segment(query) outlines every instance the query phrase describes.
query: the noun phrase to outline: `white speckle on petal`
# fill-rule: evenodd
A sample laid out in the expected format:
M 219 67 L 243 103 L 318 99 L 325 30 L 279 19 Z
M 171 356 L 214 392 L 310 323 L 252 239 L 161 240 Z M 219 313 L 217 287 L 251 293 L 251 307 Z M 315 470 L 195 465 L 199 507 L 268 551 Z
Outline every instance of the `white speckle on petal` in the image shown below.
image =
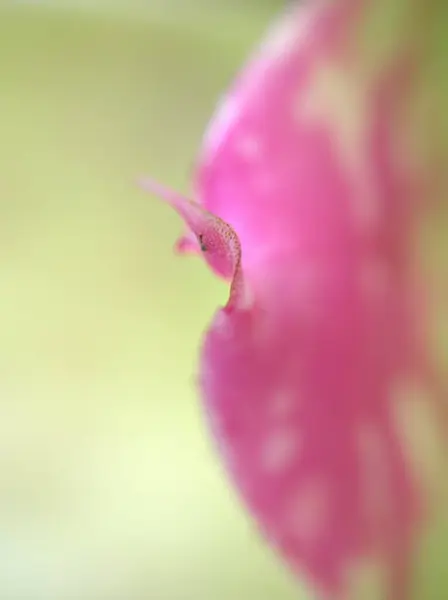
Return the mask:
M 370 108 L 371 99 L 370 80 L 363 79 L 358 73 L 332 66 L 316 70 L 313 81 L 307 86 L 306 93 L 301 88 L 299 97 L 292 98 L 292 118 L 301 128 L 304 123 L 316 123 L 320 128 L 325 127 L 329 137 L 329 143 L 333 144 L 339 161 L 346 174 L 355 185 L 355 190 L 349 197 L 354 224 L 362 235 L 372 233 L 380 225 L 383 215 L 376 188 L 376 182 L 368 154 L 369 127 L 371 123 Z
M 305 7 L 301 5 L 299 9 L 295 6 L 291 6 L 285 11 L 284 15 L 273 24 L 257 56 L 257 58 L 273 61 L 281 59 L 295 48 L 299 47 L 307 37 L 310 28 L 310 24 L 315 11 L 312 5 L 307 6 L 305 12 Z M 301 13 L 299 20 L 294 13 L 298 9 Z
M 262 152 L 262 148 L 260 140 L 256 137 L 251 135 L 242 135 L 237 139 L 236 144 L 236 150 L 239 156 L 244 159 L 248 162 L 254 162 L 261 157 Z
M 216 312 L 216 313 L 210 325 L 209 330 L 209 335 L 216 339 L 217 338 L 228 343 L 234 336 L 235 332 L 231 321 L 228 316 L 224 310 L 220 310 Z
M 228 95 L 223 97 L 219 104 L 214 117 L 211 122 L 208 129 L 205 134 L 203 148 L 203 154 L 213 153 L 217 150 L 224 139 L 229 128 L 237 118 L 241 110 L 239 99 L 236 95 Z
M 306 483 L 300 485 L 289 506 L 286 521 L 287 532 L 293 534 L 301 542 L 310 543 L 317 542 L 321 534 L 327 528 L 329 516 L 330 500 L 328 487 L 320 478 L 316 477 L 311 479 Z
M 298 432 L 291 428 L 280 428 L 269 434 L 262 447 L 262 465 L 265 470 L 272 473 L 287 469 L 297 456 L 299 448 L 299 436 Z

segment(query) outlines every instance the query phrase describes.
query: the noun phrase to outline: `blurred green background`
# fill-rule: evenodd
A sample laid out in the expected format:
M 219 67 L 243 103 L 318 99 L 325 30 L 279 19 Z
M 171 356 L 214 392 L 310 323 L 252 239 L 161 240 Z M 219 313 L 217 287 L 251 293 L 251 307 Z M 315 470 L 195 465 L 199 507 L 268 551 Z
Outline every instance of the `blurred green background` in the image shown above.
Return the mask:
M 210 447 L 193 385 L 200 335 L 228 291 L 196 260 L 175 258 L 171 247 L 182 226 L 172 211 L 139 191 L 134 182 L 144 172 L 188 193 L 194 163 L 204 129 L 222 92 L 283 2 L 165 0 L 157 2 L 91 0 L 36 2 L 2 2 L 0 10 L 0 398 L 0 599 L 5 600 L 182 600 L 297 599 L 297 588 L 267 547 L 262 545 L 224 477 Z

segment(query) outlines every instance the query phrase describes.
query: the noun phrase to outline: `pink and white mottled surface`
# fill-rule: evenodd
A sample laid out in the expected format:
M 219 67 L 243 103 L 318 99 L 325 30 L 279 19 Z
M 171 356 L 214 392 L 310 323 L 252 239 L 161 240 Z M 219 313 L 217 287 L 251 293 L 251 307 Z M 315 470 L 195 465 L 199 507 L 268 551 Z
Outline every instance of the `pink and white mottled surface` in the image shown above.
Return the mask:
M 216 314 L 203 340 L 199 384 L 210 427 L 228 474 L 263 533 L 297 574 L 310 580 L 320 597 L 335 600 L 411 600 L 413 554 L 432 504 L 426 481 L 428 465 L 415 462 L 416 426 L 429 420 L 431 436 L 442 439 L 435 420 L 440 399 L 432 393 L 431 359 L 425 345 L 425 304 L 416 252 L 416 222 L 425 200 L 423 184 L 429 173 L 415 168 L 404 116 L 419 73 L 414 50 L 405 34 L 398 51 L 388 54 L 360 42 L 368 28 L 372 2 L 333 2 L 308 2 L 289 11 L 237 79 L 214 118 L 205 139 L 196 177 L 198 205 L 146 181 L 147 188 L 167 198 L 187 223 L 188 233 L 176 245 L 181 252 L 201 252 L 214 273 L 233 281 L 228 304 Z M 427 461 L 434 466 L 443 456 L 443 447 L 435 447 Z

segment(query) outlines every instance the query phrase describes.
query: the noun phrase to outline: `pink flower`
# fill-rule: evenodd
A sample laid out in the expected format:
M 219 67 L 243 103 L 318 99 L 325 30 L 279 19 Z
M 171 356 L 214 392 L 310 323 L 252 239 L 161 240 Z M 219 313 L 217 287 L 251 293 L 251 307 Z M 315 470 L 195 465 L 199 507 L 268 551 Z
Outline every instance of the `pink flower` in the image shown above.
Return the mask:
M 321 597 L 336 600 L 411 600 L 415 591 L 414 565 L 425 533 L 436 523 L 437 482 L 445 477 L 446 418 L 427 338 L 428 327 L 424 280 L 416 254 L 417 227 L 430 195 L 434 202 L 447 191 L 440 167 L 448 136 L 446 114 L 434 100 L 429 136 L 422 106 L 430 107 L 438 68 L 430 47 L 431 36 L 422 29 L 437 20 L 437 2 L 430 9 L 417 0 L 391 0 L 326 2 L 314 0 L 290 9 L 237 79 L 210 126 L 204 144 L 196 180 L 198 202 L 190 201 L 146 179 L 143 186 L 165 198 L 180 214 L 189 231 L 176 245 L 180 252 L 202 253 L 212 271 L 231 282 L 230 300 L 216 314 L 206 334 L 201 355 L 200 388 L 212 435 L 230 478 L 265 536 L 297 574 L 306 578 Z M 428 439 L 434 443 L 427 457 Z M 436 128 L 444 126 L 445 139 Z

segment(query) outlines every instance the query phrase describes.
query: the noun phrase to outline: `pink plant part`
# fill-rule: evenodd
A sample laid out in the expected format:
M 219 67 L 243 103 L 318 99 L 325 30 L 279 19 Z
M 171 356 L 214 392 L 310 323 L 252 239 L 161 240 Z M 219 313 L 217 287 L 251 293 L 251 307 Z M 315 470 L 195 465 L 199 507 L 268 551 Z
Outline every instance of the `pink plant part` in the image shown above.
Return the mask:
M 230 298 L 223 311 L 230 312 L 237 306 L 241 307 L 246 300 L 246 293 L 245 286 L 241 271 L 241 248 L 239 240 L 233 229 L 221 219 L 207 211 L 198 204 L 175 193 L 149 179 L 145 179 L 140 183 L 146 190 L 165 198 L 183 219 L 189 228 L 191 235 L 184 235 L 177 244 L 178 250 L 182 253 L 196 252 L 198 249 L 203 252 L 207 263 L 216 274 L 231 282 Z
M 425 482 L 426 466 L 420 469 L 413 454 L 415 420 L 407 430 L 401 414 L 418 414 L 431 423 L 431 436 L 444 438 L 429 410 L 440 408 L 431 373 L 431 359 L 425 344 L 425 305 L 415 251 L 416 221 L 423 204 L 420 183 L 428 173 L 409 168 L 406 125 L 402 117 L 419 74 L 413 50 L 405 38 L 399 52 L 379 57 L 353 53 L 353 45 L 367 26 L 370 2 L 333 2 L 311 2 L 291 10 L 241 74 L 219 110 L 206 137 L 197 174 L 198 204 L 145 179 L 144 188 L 166 199 L 185 221 L 189 231 L 176 245 L 180 253 L 201 252 L 214 273 L 232 282 L 229 301 L 215 316 L 205 336 L 201 356 L 199 384 L 212 435 L 229 476 L 261 530 L 293 570 L 309 580 L 319 597 L 332 600 L 411 600 L 414 553 L 433 508 Z M 374 578 L 363 589 L 362 575 L 374 571 Z

